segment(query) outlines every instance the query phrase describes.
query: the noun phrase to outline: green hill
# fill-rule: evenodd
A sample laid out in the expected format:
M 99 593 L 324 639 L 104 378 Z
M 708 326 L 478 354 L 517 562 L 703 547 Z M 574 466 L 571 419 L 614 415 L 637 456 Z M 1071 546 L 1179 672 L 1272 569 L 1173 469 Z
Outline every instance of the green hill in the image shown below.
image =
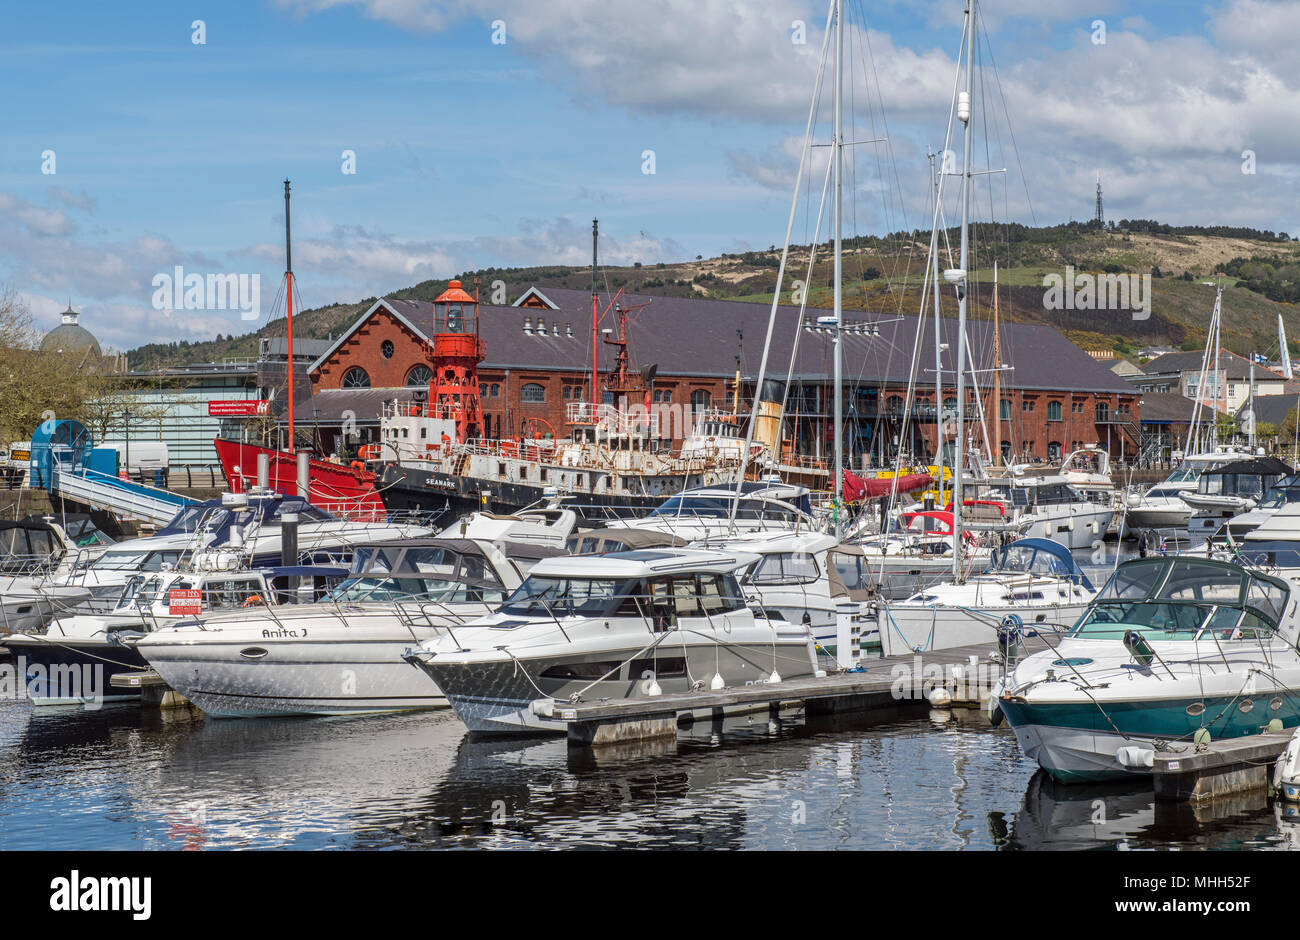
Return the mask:
M 974 228 L 971 317 L 991 317 L 993 262 L 999 263 L 999 314 L 1008 321 L 1045 323 L 1057 328 L 1086 349 L 1112 349 L 1129 358 L 1146 345 L 1202 346 L 1215 295 L 1211 281 L 1224 283 L 1223 344 L 1242 355 L 1275 347 L 1277 314 L 1282 313 L 1289 337 L 1300 339 L 1300 319 L 1293 301 L 1300 300 L 1300 242 L 1275 233 L 1228 227 L 1172 227 L 1145 220 L 1124 220 L 1104 229 L 1084 222 L 1037 228 L 1015 225 L 985 225 Z M 769 303 L 781 252 L 775 248 L 671 263 L 602 267 L 599 288 L 663 296 L 695 296 Z M 929 233 L 916 231 L 846 240 L 843 270 L 845 308 L 882 314 L 914 313 L 919 309 Z M 1135 321 L 1128 310 L 1057 311 L 1044 308 L 1044 276 L 1063 273 L 1068 265 L 1077 273 L 1153 274 L 1150 318 Z M 257 332 L 207 341 L 144 345 L 129 352 L 131 368 L 146 369 L 257 355 L 258 336 L 284 335 L 285 320 L 279 318 Z M 526 268 L 488 268 L 455 275 L 465 282 L 502 280 L 512 301 L 527 286 L 588 289 L 592 280 L 588 267 L 545 266 Z M 339 335 L 375 298 L 352 304 L 335 304 L 295 315 L 295 336 L 323 339 Z M 829 244 L 817 245 L 817 264 L 808 276 L 809 246 L 792 247 L 786 284 L 793 278 L 807 279 L 809 306 L 831 307 Z M 391 293 L 407 299 L 433 300 L 445 287 L 445 281 L 426 281 Z M 956 313 L 950 290 L 944 309 Z M 957 232 L 947 233 L 955 254 Z M 791 302 L 788 288 L 781 299 Z

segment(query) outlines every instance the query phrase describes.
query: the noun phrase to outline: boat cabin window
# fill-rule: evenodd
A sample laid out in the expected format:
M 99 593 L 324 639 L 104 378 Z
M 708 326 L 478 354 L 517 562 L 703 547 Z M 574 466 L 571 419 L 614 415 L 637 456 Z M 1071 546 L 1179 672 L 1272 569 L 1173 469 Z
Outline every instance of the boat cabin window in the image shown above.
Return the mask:
M 867 563 L 862 556 L 840 552 L 834 552 L 831 556 L 837 572 L 848 591 L 868 591 L 874 586 L 869 573 Z
M 239 609 L 250 603 L 250 598 L 256 596 L 264 603 L 270 602 L 272 598 L 267 597 L 267 592 L 258 578 L 233 578 L 226 580 L 208 581 L 203 587 L 203 607 L 208 610 L 224 610 Z
M 231 512 L 225 509 L 209 506 L 196 505 L 184 508 L 171 519 L 164 528 L 170 531 L 196 532 L 200 525 L 210 529 L 216 529 L 222 527 L 230 518 Z
M 747 583 L 758 584 L 808 584 L 818 581 L 821 572 L 814 557 L 807 552 L 789 552 L 765 555 L 757 561 L 745 579 Z
M 513 593 L 502 607 L 501 612 L 506 615 L 540 617 L 579 615 L 592 617 L 611 615 L 621 594 L 625 595 L 627 591 L 619 592 L 620 582 L 614 579 L 601 579 L 530 575 L 528 579 Z

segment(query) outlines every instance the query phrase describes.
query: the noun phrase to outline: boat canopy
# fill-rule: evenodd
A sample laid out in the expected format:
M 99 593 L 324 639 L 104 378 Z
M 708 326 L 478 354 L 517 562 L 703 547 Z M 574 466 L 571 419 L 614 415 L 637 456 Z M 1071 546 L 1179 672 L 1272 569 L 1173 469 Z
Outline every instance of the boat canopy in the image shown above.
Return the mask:
M 1232 563 L 1213 559 L 1177 556 L 1129 560 L 1119 565 L 1072 633 L 1076 637 L 1119 639 L 1131 631 L 1156 639 L 1194 639 L 1207 629 L 1215 639 L 1252 639 L 1277 630 L 1291 591 L 1282 580 Z
M 985 573 L 1028 573 L 1061 577 L 1075 582 L 1091 591 L 1093 587 L 1088 578 L 1078 566 L 1073 556 L 1065 546 L 1051 540 L 1038 538 L 1025 538 L 1002 546 L 993 552 L 990 564 Z

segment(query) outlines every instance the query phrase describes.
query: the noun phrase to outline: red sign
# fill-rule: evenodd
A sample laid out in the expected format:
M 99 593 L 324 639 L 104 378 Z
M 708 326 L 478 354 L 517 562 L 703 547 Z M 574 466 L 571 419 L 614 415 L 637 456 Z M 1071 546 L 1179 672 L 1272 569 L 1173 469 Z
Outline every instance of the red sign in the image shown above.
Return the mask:
M 169 593 L 169 615 L 176 616 L 198 615 L 202 613 L 202 589 L 171 589 Z
M 266 400 L 213 400 L 208 402 L 208 413 L 210 417 L 255 416 L 263 416 L 268 415 L 270 402 Z

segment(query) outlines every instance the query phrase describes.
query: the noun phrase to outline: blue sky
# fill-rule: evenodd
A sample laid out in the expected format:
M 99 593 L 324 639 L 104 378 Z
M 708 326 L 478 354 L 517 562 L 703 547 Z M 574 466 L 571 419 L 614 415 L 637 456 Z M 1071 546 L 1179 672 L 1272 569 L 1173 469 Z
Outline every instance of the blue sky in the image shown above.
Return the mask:
M 295 264 L 305 305 L 347 301 L 481 266 L 586 262 L 591 217 L 600 217 L 608 259 L 649 263 L 781 243 L 827 3 L 798 0 L 644 0 L 635 4 L 588 0 L 248 0 L 185 6 L 167 2 L 30 4 L 6 9 L 0 39 L 6 133 L 0 140 L 0 282 L 21 294 L 41 326 L 51 325 L 70 297 L 105 344 L 125 349 L 150 340 L 197 339 L 250 329 L 234 311 L 155 311 L 151 278 L 160 272 L 261 274 L 266 315 L 282 265 L 282 179 L 293 179 Z M 1176 223 L 1229 223 L 1292 231 L 1300 148 L 1293 129 L 1300 98 L 1300 4 L 1291 0 L 1226 0 L 1210 4 L 1094 0 L 1083 15 L 1076 0 L 988 0 L 980 5 L 1019 152 L 1003 147 L 991 161 L 1013 168 L 996 200 L 1000 217 L 1047 222 L 1090 216 L 1095 173 L 1104 175 L 1108 217 L 1153 217 Z M 926 148 L 943 142 L 962 0 L 853 0 L 849 5 L 857 103 L 868 99 L 865 71 L 876 75 L 894 157 L 882 199 L 875 148 L 860 148 L 855 213 L 858 232 L 926 226 Z M 1258 173 L 1240 172 L 1245 148 L 1257 151 Z M 807 45 L 790 41 L 796 18 L 807 23 Z M 342 151 L 356 152 L 356 174 L 341 173 Z M 55 151 L 55 174 L 42 173 L 42 152 Z M 1093 43 L 1097 18 L 1106 21 L 1107 42 Z M 192 43 L 195 19 L 203 19 L 206 43 Z M 655 151 L 655 174 L 641 172 L 647 149 Z M 505 22 L 505 44 L 491 42 L 496 20 Z M 858 107 L 854 116 L 864 130 L 869 109 Z

